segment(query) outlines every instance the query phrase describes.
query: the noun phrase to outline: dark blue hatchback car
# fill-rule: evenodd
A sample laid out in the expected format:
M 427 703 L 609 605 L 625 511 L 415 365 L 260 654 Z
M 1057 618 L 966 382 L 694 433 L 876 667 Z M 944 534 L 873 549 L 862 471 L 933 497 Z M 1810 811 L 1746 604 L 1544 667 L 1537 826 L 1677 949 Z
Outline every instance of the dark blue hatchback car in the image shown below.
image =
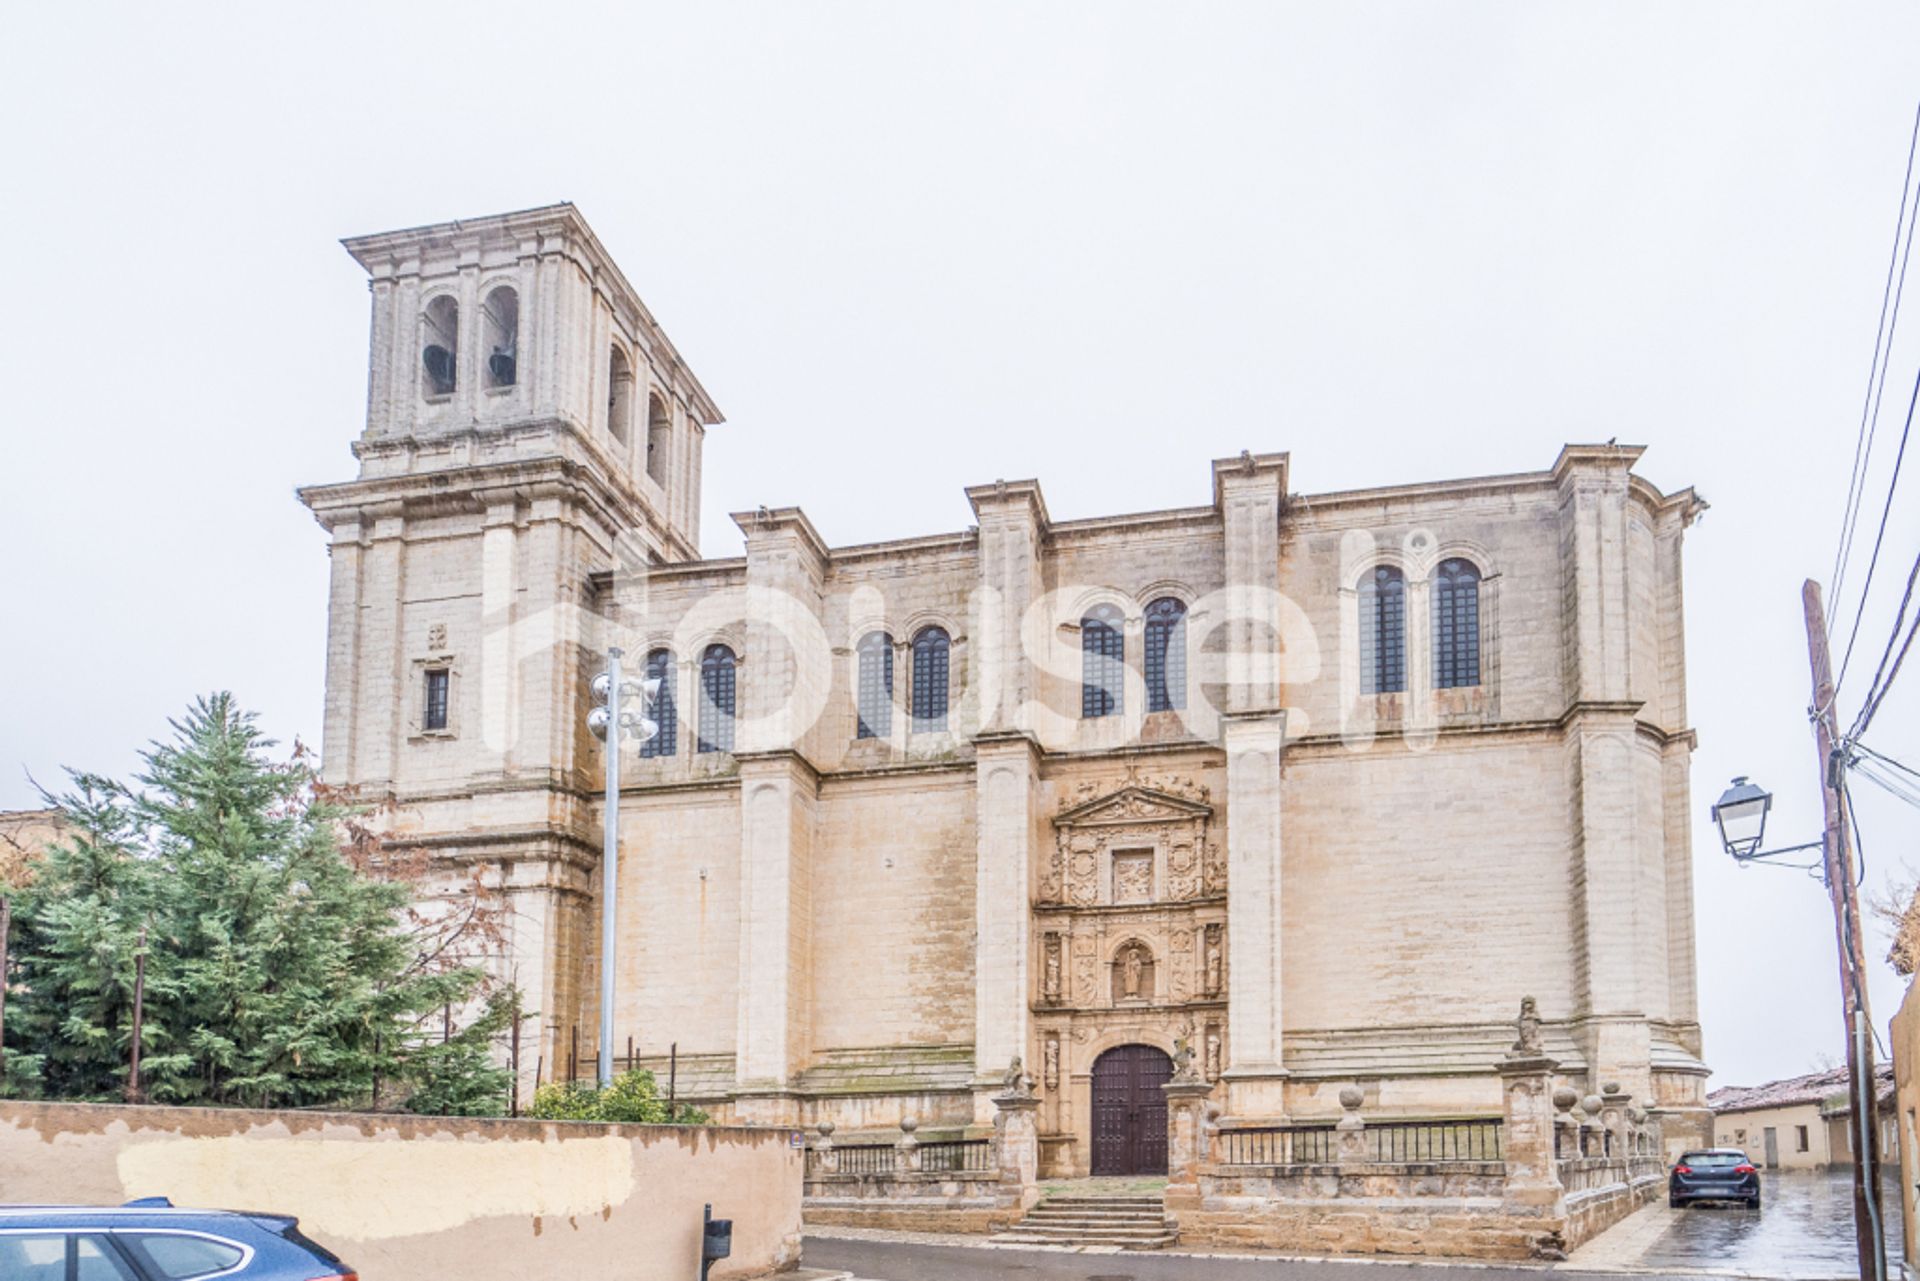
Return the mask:
M 272 1214 L 175 1208 L 162 1197 L 117 1207 L 0 1206 L 0 1281 L 214 1281 L 217 1277 L 245 1281 L 358 1281 L 353 1271 L 338 1258 L 303 1235 L 292 1217 Z

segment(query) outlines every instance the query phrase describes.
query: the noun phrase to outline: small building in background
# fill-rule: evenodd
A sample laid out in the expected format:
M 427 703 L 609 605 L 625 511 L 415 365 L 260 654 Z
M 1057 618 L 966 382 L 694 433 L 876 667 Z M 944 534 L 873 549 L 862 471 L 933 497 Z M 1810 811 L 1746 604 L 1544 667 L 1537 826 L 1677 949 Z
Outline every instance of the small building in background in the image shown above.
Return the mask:
M 1706 1100 L 1713 1113 L 1715 1144 L 1743 1150 L 1765 1169 L 1815 1169 L 1851 1165 L 1855 1159 L 1847 1067 L 1840 1067 L 1751 1087 L 1726 1087 L 1711 1092 Z M 1896 1152 L 1894 1073 L 1891 1065 L 1879 1066 L 1876 1093 L 1883 1152 Z
M 39 859 L 47 847 L 65 838 L 71 826 L 60 810 L 49 808 L 36 810 L 0 811 L 0 887 L 19 883 L 25 880 L 31 864 Z

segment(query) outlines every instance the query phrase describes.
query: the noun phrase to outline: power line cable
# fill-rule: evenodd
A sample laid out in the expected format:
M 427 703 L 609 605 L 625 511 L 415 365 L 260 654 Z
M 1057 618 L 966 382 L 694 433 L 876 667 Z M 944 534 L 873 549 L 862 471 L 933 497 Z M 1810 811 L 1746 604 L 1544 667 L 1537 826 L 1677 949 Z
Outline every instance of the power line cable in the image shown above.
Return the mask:
M 1891 350 L 1891 335 L 1888 329 L 1890 302 L 1893 298 L 1896 261 L 1902 259 L 1902 226 L 1907 223 L 1916 149 L 1920 147 L 1920 108 L 1917 108 L 1902 185 L 1902 191 L 1886 275 L 1873 353 L 1857 436 L 1848 497 L 1845 505 L 1832 578 L 1832 608 L 1837 615 L 1860 504 L 1864 494 L 1864 475 L 1871 458 L 1870 410 L 1875 402 L 1876 384 L 1883 384 L 1881 352 Z M 1901 269 L 1902 285 L 1904 281 L 1904 265 Z M 1911 228 L 1906 239 L 1910 244 Z
M 1883 651 L 1855 722 L 1848 735 L 1849 741 L 1863 734 L 1865 729 L 1904 657 L 1904 645 L 1897 658 L 1893 652 L 1905 622 L 1907 611 L 1913 600 L 1916 584 L 1920 579 L 1920 556 L 1916 556 L 1914 564 L 1909 573 L 1887 644 Z M 1888 673 L 1888 663 L 1891 658 L 1894 664 L 1893 673 Z M 1920 614 L 1916 614 L 1916 621 L 1920 621 Z
M 1835 682 L 1835 699 L 1846 675 L 1861 623 L 1865 613 L 1873 576 L 1890 516 L 1913 421 L 1916 404 L 1920 404 L 1920 371 L 1916 372 L 1914 387 L 1902 432 L 1866 575 L 1838 677 Z M 1865 727 L 1857 724 L 1856 731 Z
M 1850 748 L 1854 752 L 1920 780 L 1920 771 L 1884 754 L 1878 752 L 1863 743 L 1855 741 L 1850 743 Z

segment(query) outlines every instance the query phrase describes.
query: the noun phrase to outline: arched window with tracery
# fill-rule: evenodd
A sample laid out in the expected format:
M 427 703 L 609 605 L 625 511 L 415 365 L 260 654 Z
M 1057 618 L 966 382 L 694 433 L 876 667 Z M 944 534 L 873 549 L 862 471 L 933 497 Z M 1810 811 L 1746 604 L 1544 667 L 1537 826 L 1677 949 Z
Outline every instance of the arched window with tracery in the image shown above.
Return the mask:
M 857 738 L 887 738 L 891 732 L 893 672 L 893 644 L 891 636 L 883 632 L 871 632 L 861 639 L 857 647 Z
M 641 744 L 639 754 L 643 757 L 671 757 L 677 753 L 677 710 L 675 696 L 675 666 L 671 651 L 657 648 L 647 655 L 644 666 L 644 677 L 661 681 L 653 706 L 652 716 L 658 727 L 657 735 Z
M 1103 604 L 1093 608 L 1080 620 L 1083 658 L 1082 696 L 1082 717 L 1088 719 L 1119 715 L 1123 709 L 1124 677 L 1124 647 L 1122 614 L 1115 606 Z
M 1186 655 L 1186 605 L 1178 599 L 1169 597 L 1154 600 L 1145 610 L 1144 647 L 1144 673 L 1147 703 L 1149 713 L 1185 708 L 1186 703 L 1187 660 Z
M 697 722 L 697 751 L 701 753 L 730 752 L 734 749 L 734 740 L 737 664 L 734 652 L 725 644 L 708 645 L 702 656 L 700 674 L 700 699 Z
M 948 727 L 950 656 L 950 638 L 943 628 L 932 624 L 915 633 L 912 643 L 911 701 L 912 729 L 920 733 L 945 731 Z
M 1366 695 L 1401 692 L 1406 688 L 1405 642 L 1406 596 L 1404 577 L 1400 570 L 1391 566 L 1379 566 L 1368 572 L 1359 586 L 1359 660 L 1361 692 Z
M 1478 686 L 1481 682 L 1479 593 L 1481 574 L 1475 565 L 1464 559 L 1455 558 L 1442 561 L 1434 575 L 1432 590 L 1434 683 L 1437 688 L 1458 688 Z

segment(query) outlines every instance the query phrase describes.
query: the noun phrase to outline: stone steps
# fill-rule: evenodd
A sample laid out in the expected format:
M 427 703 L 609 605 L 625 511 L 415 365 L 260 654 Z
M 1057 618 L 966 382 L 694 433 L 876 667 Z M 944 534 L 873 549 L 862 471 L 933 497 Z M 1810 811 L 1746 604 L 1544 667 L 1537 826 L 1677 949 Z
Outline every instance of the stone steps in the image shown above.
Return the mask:
M 1052 1196 L 1035 1206 L 1017 1225 L 993 1238 L 996 1243 L 1077 1247 L 1103 1247 L 1129 1249 L 1155 1249 L 1174 1243 L 1175 1234 L 1166 1224 L 1160 1196 L 1099 1195 Z

